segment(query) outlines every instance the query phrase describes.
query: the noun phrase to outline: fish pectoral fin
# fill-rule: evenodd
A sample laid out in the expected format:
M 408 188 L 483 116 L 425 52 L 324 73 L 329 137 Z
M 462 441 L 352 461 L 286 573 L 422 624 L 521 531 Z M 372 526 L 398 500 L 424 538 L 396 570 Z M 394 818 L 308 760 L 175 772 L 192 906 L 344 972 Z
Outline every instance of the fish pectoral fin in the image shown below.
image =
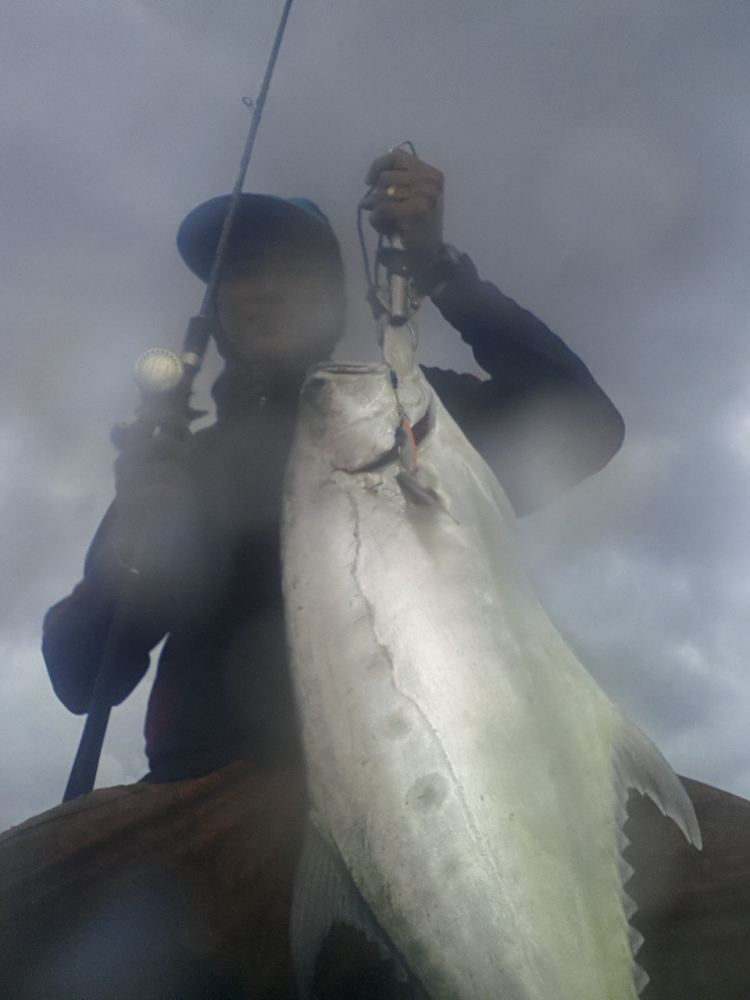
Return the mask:
M 396 480 L 404 496 L 408 502 L 417 506 L 437 509 L 448 515 L 454 522 L 458 523 L 437 490 L 427 477 L 422 474 L 423 470 L 419 468 L 413 471 L 402 470 L 396 476 Z
M 419 994 L 409 988 L 407 973 L 357 888 L 338 853 L 310 822 L 295 878 L 290 929 L 292 954 L 299 995 L 303 1000 L 316 1000 L 329 994 L 338 995 L 341 980 L 354 983 L 355 995 L 358 976 L 367 976 L 369 982 L 374 976 L 386 979 L 388 983 L 383 994 L 417 1000 Z

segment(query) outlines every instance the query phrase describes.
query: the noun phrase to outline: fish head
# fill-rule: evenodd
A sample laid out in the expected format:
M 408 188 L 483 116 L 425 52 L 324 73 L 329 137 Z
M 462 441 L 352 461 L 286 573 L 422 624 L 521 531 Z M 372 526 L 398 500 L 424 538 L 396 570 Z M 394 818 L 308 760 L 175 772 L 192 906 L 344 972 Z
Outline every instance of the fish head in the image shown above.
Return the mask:
M 313 366 L 308 373 L 301 391 L 299 417 L 300 432 L 308 438 L 308 444 L 324 455 L 332 468 L 350 472 L 357 472 L 385 460 L 394 452 L 396 433 L 402 418 L 399 406 L 413 425 L 428 415 L 433 392 L 418 367 L 405 378 L 394 379 L 393 370 L 386 364 L 337 364 L 328 362 Z

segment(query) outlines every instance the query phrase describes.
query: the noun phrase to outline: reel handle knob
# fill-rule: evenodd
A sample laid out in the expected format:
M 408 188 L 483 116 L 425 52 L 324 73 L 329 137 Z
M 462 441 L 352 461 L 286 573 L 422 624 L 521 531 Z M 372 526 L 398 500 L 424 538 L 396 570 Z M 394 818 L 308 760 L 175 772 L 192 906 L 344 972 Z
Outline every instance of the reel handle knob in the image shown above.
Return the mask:
M 134 366 L 133 375 L 139 390 L 144 397 L 162 396 L 174 391 L 183 381 L 185 374 L 185 369 L 182 361 L 178 355 L 172 351 L 162 348 L 152 348 L 140 355 Z

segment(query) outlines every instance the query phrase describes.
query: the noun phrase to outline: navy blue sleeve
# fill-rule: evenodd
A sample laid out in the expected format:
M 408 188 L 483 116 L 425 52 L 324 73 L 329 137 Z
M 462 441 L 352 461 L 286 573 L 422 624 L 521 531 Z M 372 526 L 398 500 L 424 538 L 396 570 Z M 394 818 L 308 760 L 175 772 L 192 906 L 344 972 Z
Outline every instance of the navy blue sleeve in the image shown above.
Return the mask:
M 87 554 L 83 578 L 69 595 L 51 607 L 44 617 L 42 647 L 45 663 L 55 694 L 70 711 L 79 714 L 87 712 L 97 674 L 102 664 L 105 647 L 112 638 L 116 606 L 123 598 L 123 581 L 116 580 L 111 569 L 105 574 L 98 570 L 97 563 L 106 561 L 100 557 L 111 545 L 116 510 L 111 505 L 97 531 Z M 146 673 L 150 660 L 149 652 L 165 634 L 165 625 L 141 608 L 133 608 L 125 617 L 127 628 L 120 630 L 117 645 L 117 669 L 113 675 L 109 698 L 111 704 L 117 705 L 127 697 Z
M 621 446 L 625 431 L 622 417 L 579 358 L 547 326 L 489 282 L 480 279 L 470 258 L 462 254 L 448 277 L 432 295 L 435 305 L 471 348 L 478 365 L 489 375 L 489 379 L 426 367 L 425 374 L 466 435 L 492 467 L 519 515 L 526 514 L 549 502 L 602 468 Z
M 151 651 L 174 627 L 187 628 L 212 601 L 231 566 L 212 532 L 199 496 L 200 488 L 210 496 L 215 485 L 198 456 L 213 453 L 214 435 L 203 431 L 194 436 L 190 460 L 192 486 L 184 492 L 159 483 L 129 515 L 113 501 L 100 524 L 85 558 L 83 578 L 69 595 L 49 609 L 44 619 L 42 651 L 55 694 L 71 712 L 86 713 L 105 650 L 115 658 L 108 695 L 112 704 L 120 704 L 138 684 L 148 669 Z

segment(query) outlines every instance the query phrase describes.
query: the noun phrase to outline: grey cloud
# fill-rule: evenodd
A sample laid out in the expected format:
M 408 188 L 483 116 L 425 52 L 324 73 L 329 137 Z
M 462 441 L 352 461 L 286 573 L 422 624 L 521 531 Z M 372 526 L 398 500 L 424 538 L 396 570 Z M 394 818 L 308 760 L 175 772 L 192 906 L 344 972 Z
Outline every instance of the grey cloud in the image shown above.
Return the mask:
M 478 3 L 311 0 L 294 6 L 247 187 L 313 197 L 331 215 L 349 261 L 352 331 L 345 352 L 374 357 L 354 234 L 354 210 L 369 159 L 405 137 L 446 173 L 446 236 L 473 255 L 483 273 L 547 321 L 582 357 L 620 406 L 629 425 L 626 447 L 605 471 L 520 527 L 537 587 L 582 659 L 684 771 L 750 795 L 746 716 L 750 551 L 746 513 L 750 467 L 741 439 L 750 370 L 748 256 L 747 73 L 750 9 L 743 0 L 712 5 L 682 0 Z M 53 700 L 38 652 L 38 624 L 45 607 L 75 583 L 86 545 L 112 490 L 109 426 L 135 403 L 129 369 L 138 352 L 154 343 L 176 344 L 202 289 L 182 268 L 173 245 L 176 224 L 193 203 L 232 186 L 248 118 L 239 97 L 256 94 L 281 3 L 134 1 L 105 8 L 94 2 L 62 5 L 40 0 L 9 11 L 0 64 L 4 94 L 4 245 L 0 250 L 5 329 L 0 488 L 5 534 L 4 643 L 0 721 L 3 765 L 0 817 L 6 824 L 56 802 L 81 724 Z M 101 781 L 136 780 L 143 766 L 141 729 L 147 681 L 114 716 Z M 431 363 L 474 369 L 470 354 L 430 306 L 422 314 L 422 357 Z

